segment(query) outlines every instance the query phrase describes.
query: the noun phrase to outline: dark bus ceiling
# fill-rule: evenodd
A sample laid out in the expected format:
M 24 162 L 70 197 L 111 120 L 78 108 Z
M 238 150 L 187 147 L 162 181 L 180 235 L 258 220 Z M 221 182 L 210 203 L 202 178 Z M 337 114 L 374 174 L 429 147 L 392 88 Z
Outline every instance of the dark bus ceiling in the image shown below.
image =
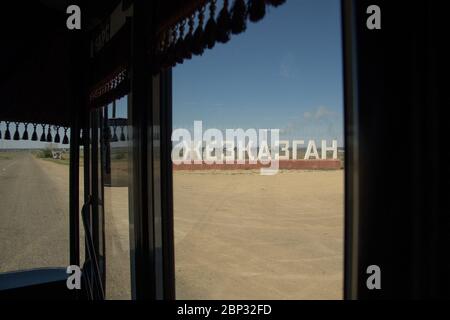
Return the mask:
M 85 43 L 89 40 L 90 31 L 108 16 L 120 2 L 119 0 L 97 0 L 93 1 L 85 0 L 74 1 L 64 0 L 34 0 L 22 1 L 4 1 L 1 8 L 4 14 L 0 20 L 1 43 L 0 112 L 0 121 L 9 121 L 45 123 L 63 125 L 70 125 L 73 114 L 70 109 L 74 107 L 75 96 L 80 95 L 74 82 L 77 75 L 89 73 L 88 66 L 80 68 L 80 58 L 76 51 L 79 47 L 79 39 L 83 39 Z M 180 16 L 188 14 L 194 7 L 205 0 L 171 0 L 161 1 L 152 2 L 156 24 L 152 26 L 156 32 L 160 26 L 175 20 Z M 81 9 L 82 31 L 69 31 L 66 27 L 66 7 L 71 4 L 78 4 Z M 132 0 L 124 0 L 122 5 L 127 6 L 131 4 Z M 84 108 L 76 111 L 83 112 Z

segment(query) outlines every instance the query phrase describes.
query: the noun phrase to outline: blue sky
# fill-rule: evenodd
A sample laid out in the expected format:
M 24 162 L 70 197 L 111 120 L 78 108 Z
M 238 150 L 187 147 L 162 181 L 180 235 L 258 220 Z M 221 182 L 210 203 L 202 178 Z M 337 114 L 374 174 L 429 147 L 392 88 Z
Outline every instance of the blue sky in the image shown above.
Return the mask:
M 218 44 L 211 50 L 206 50 L 202 57 L 197 56 L 175 67 L 173 73 L 173 127 L 192 129 L 194 120 L 202 120 L 205 128 L 217 128 L 223 130 L 227 128 L 266 128 L 281 129 L 281 138 L 292 139 L 338 140 L 339 146 L 343 146 L 343 89 L 340 10 L 340 0 L 288 0 L 285 5 L 275 8 L 269 7 L 265 18 L 256 24 L 249 22 L 247 31 L 239 35 L 234 35 L 226 45 Z
M 192 129 L 194 120 L 202 120 L 205 128 L 228 129 L 247 128 L 281 129 L 281 139 L 296 140 L 307 140 L 338 139 L 339 146 L 343 146 L 343 87 L 340 12 L 340 0 L 287 0 L 286 4 L 277 8 L 269 7 L 265 18 L 256 24 L 249 22 L 246 33 L 232 36 L 231 41 L 225 45 L 218 43 L 212 50 L 208 50 L 200 57 L 196 56 L 173 69 L 173 127 Z M 0 148 L 17 147 L 45 147 L 45 143 L 38 143 L 6 141 L 0 139 Z M 126 102 L 125 98 L 118 102 L 118 116 L 125 116 Z M 3 121 L 0 125 L 3 135 L 5 127 Z M 222 7 L 219 1 L 217 12 Z

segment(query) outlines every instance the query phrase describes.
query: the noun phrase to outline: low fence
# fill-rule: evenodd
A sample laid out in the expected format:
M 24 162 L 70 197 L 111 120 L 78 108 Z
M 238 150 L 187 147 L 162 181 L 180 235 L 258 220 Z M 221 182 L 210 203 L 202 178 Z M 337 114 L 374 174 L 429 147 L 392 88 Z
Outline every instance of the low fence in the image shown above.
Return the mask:
M 339 160 L 280 160 L 279 163 L 279 169 L 282 170 L 338 170 L 343 168 L 343 163 Z M 216 170 L 253 170 L 262 168 L 266 167 L 270 167 L 270 165 L 263 165 L 259 162 L 256 164 L 208 164 L 204 163 L 200 164 L 185 164 L 173 165 L 173 170 L 178 171 Z

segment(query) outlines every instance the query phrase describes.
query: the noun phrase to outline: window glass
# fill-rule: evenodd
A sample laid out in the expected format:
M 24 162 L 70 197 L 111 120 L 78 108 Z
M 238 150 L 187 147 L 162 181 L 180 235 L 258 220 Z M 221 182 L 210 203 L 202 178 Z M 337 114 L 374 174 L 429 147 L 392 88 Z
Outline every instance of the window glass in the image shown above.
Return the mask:
M 109 105 L 104 111 L 106 116 L 103 138 L 106 138 L 103 145 L 103 168 L 105 211 L 105 232 L 106 254 L 106 299 L 131 299 L 130 251 L 129 228 L 129 152 L 128 119 L 128 107 L 127 96 Z
M 67 267 L 69 263 L 69 178 L 70 146 L 69 141 L 70 129 L 47 124 L 29 124 L 16 122 L 0 121 L 0 272 L 5 272 L 47 267 Z
M 343 299 L 344 182 L 343 105 L 340 6 L 339 0 L 327 1 L 308 0 L 303 1 L 289 1 L 275 10 L 269 10 L 263 20 L 255 24 L 249 22 L 245 33 L 235 36 L 225 45 L 217 43 L 214 48 L 175 67 L 173 73 L 173 171 L 176 280 L 177 299 Z M 227 130 L 241 130 L 243 137 L 227 137 Z M 266 166 L 274 166 L 272 172 L 261 170 L 265 160 Z M 232 163 L 220 163 L 227 155 Z M 221 139 L 226 145 L 214 148 Z M 222 2 L 218 1 L 217 7 L 222 8 Z M 239 142 L 248 149 L 239 148 Z

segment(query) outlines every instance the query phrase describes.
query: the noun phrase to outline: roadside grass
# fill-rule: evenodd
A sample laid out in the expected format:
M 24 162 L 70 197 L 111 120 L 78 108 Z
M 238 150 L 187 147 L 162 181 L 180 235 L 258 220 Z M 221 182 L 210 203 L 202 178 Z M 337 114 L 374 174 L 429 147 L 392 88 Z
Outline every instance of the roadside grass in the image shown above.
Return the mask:
M 70 154 L 68 153 L 62 153 L 61 155 L 61 159 L 54 159 L 53 156 L 52 151 L 48 149 L 40 149 L 42 150 L 37 150 L 32 152 L 33 156 L 37 158 L 45 161 L 52 162 L 57 164 L 69 166 L 70 164 Z M 80 166 L 83 166 L 84 159 L 83 154 L 81 151 L 80 157 L 79 162 L 80 160 Z
M 70 158 L 67 154 L 67 156 L 65 156 L 61 159 L 45 158 L 39 158 L 45 161 L 56 163 L 56 164 L 69 166 L 70 164 Z M 79 164 L 80 167 L 82 167 L 84 166 L 84 162 L 82 157 L 80 157 Z
M 62 165 L 67 165 L 67 167 L 70 163 L 70 159 L 61 159 L 45 158 L 40 158 L 43 160 L 55 163 Z
M 15 157 L 14 156 L 12 153 L 8 152 L 0 152 L 0 160 L 9 160 Z

